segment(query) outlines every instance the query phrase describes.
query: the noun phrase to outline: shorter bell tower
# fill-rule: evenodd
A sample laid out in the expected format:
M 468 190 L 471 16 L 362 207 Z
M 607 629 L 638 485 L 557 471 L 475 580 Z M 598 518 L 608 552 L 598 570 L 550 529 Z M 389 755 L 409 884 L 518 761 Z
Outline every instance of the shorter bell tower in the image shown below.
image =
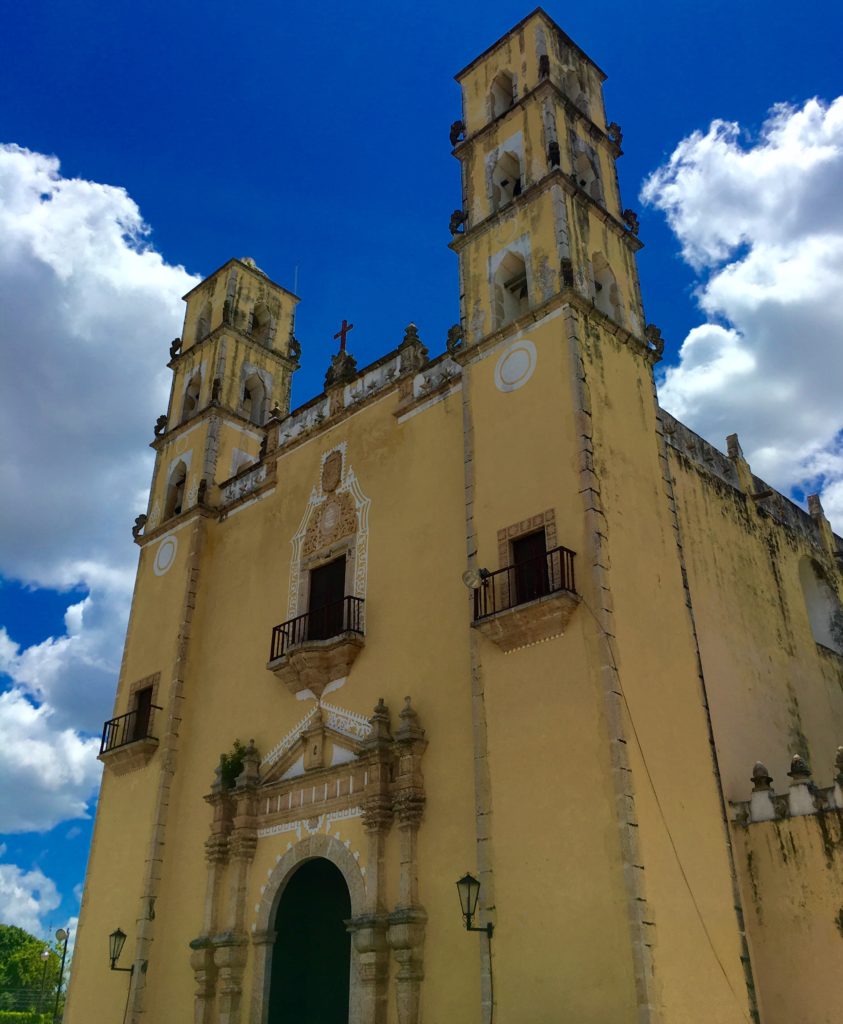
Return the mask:
M 146 535 L 213 498 L 216 487 L 260 459 L 265 424 L 272 414 L 284 416 L 289 412 L 291 380 L 301 350 L 293 332 L 297 296 L 271 281 L 250 259 L 231 259 L 184 296 L 187 306 L 182 337 L 172 342 L 169 365 L 173 374 L 168 412 L 157 420 L 153 445 L 157 456 L 145 529 Z

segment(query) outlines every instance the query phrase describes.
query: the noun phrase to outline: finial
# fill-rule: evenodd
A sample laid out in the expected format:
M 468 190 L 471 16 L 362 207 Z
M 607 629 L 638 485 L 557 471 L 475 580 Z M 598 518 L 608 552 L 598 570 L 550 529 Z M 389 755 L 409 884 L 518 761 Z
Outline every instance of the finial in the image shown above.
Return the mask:
M 792 780 L 791 785 L 795 785 L 804 784 L 810 782 L 812 773 L 809 765 L 806 760 L 796 753 L 792 758 L 790 770 L 787 774 Z
M 421 344 L 418 334 L 418 327 L 412 322 L 406 326 L 402 344 Z
M 835 778 L 836 782 L 843 787 L 843 746 L 839 746 L 837 749 L 835 761 L 835 767 L 837 771 Z
M 772 777 L 770 776 L 767 768 L 762 762 L 758 761 L 753 768 L 751 780 L 753 784 L 753 791 L 755 792 L 771 790 Z
M 404 706 L 399 714 L 400 722 L 399 728 L 396 732 L 396 739 L 400 741 L 420 740 L 424 737 L 425 731 L 420 726 L 418 714 L 412 706 L 410 696 L 406 696 Z
M 387 741 L 391 741 L 392 738 L 390 730 L 390 717 L 389 710 L 382 697 L 380 697 L 369 720 L 372 727 L 369 742 Z

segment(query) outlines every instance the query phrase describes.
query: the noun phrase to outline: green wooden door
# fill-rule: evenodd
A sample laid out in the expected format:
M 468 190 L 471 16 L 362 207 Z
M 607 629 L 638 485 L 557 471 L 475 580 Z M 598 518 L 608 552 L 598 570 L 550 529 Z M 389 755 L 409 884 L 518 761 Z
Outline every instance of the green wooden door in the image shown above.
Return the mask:
M 293 874 L 282 895 L 275 917 L 276 938 L 273 951 L 268 1024 L 349 1024 L 350 938 L 343 922 L 351 916 L 350 898 L 346 884 L 339 870 L 327 860 L 316 859 L 306 862 Z

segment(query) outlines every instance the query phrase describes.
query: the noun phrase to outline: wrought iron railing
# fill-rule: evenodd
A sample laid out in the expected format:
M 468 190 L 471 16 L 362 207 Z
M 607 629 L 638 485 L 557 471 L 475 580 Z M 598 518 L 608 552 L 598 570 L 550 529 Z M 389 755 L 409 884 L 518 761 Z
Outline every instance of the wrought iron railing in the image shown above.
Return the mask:
M 314 609 L 274 627 L 271 640 L 270 661 L 284 656 L 292 648 L 308 641 L 329 639 L 347 632 L 363 635 L 363 609 L 364 599 L 346 595 L 342 600 Z
M 561 591 L 576 593 L 574 573 L 574 553 L 565 547 L 557 547 L 542 554 L 488 574 L 474 594 L 474 619 L 479 620 L 544 596 Z
M 154 712 L 163 710 L 159 706 L 152 705 L 143 708 L 139 708 L 105 722 L 103 728 L 100 751 L 101 754 L 133 742 L 144 739 L 156 739 L 152 731 L 153 725 Z

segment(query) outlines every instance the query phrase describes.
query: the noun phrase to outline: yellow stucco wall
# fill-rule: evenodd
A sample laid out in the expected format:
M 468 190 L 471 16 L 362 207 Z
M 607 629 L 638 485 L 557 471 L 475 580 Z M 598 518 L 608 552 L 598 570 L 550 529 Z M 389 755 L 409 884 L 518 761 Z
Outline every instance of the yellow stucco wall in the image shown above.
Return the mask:
M 322 699 L 363 721 L 382 697 L 390 708 L 394 735 L 405 696 L 410 695 L 429 743 L 421 759 L 425 804 L 417 845 L 418 903 L 427 911 L 419 1018 L 405 1012 L 402 1021 L 487 1021 L 491 964 L 496 1019 L 556 1021 L 561 1011 L 582 1024 L 667 1020 L 740 1024 L 750 1014 L 737 905 L 754 897 L 740 856 L 738 892 L 723 798 L 745 797 L 754 759 L 780 763 L 791 747 L 825 758 L 840 740 L 842 659 L 817 649 L 799 597 L 798 558 L 817 555 L 817 531 L 787 531 L 664 439 L 653 387 L 654 348 L 644 337 L 633 237 L 623 224 L 600 89 L 602 74 L 538 11 L 461 74 L 466 138 L 455 151 L 461 161 L 468 221 L 452 247 L 458 252 L 464 341 L 449 359 L 415 365 L 411 343 L 287 417 L 290 375 L 298 359 L 292 339 L 295 298 L 243 261 L 231 261 L 188 295 L 183 352 L 176 356 L 168 428 L 155 442 L 157 460 L 115 715 L 130 709 L 132 683 L 159 672 L 160 749 L 125 775 L 106 767 L 67 1011 L 68 1024 L 84 1024 L 113 1012 L 112 989 L 126 996 L 104 960 L 106 936 L 119 924 L 130 936 L 125 957 L 150 964 L 130 1005 L 131 1024 L 192 1019 L 196 985 L 189 943 L 231 931 L 245 950 L 240 1014 L 215 1009 L 197 1024 L 264 1024 L 256 1014 L 261 933 L 278 890 L 278 866 L 314 833 L 338 838 L 359 889 L 371 895 L 370 839 L 359 807 L 332 821 L 316 814 L 258 833 L 242 894 L 232 888 L 238 858 L 230 855 L 214 922 L 203 934 L 208 872 L 204 855 L 214 813 L 206 801 L 220 754 L 250 739 L 265 758 L 314 706 L 313 694 L 294 695 L 267 666 L 272 627 L 305 611 L 307 564 L 293 547 L 320 491 L 323 458 L 340 450 L 343 485 L 368 505 L 354 520 L 355 595 L 365 598 L 365 644 L 348 672 Z M 509 564 L 508 537 L 552 522 L 557 543 L 575 552 L 577 595 L 565 627 L 507 652 L 472 626 L 472 598 L 460 579 L 467 566 L 495 571 Z M 530 273 L 529 309 L 512 322 L 495 323 L 490 266 L 520 240 Z M 487 158 L 521 131 L 528 194 L 491 212 L 486 193 Z M 494 938 L 465 934 L 453 882 L 468 869 L 485 879 L 480 918 L 495 924 Z M 394 823 L 385 838 L 381 914 L 401 909 L 402 835 Z M 777 925 L 756 917 L 749 922 L 763 980 L 775 973 L 783 947 Z M 599 202 L 565 178 L 577 145 L 591 146 L 604 186 Z M 255 372 L 268 382 L 265 413 L 277 401 L 282 419 L 257 425 L 244 414 L 242 382 Z M 515 75 L 519 105 L 489 122 L 488 91 L 501 69 Z M 164 513 L 170 468 L 190 452 L 184 511 L 167 520 Z M 398 1024 L 401 991 L 393 958 L 385 1013 L 376 1024 Z M 601 308 L 611 284 L 594 285 L 597 253 L 609 262 L 620 306 Z M 185 389 L 200 366 L 203 374 L 197 410 L 181 424 Z M 547 167 L 550 128 L 560 139 L 560 171 Z M 272 326 L 264 335 L 252 328 L 258 305 Z M 514 384 L 506 375 L 510 356 L 523 368 Z M 538 69 L 542 53 L 550 59 L 545 87 Z M 229 480 L 241 456 L 255 463 Z

